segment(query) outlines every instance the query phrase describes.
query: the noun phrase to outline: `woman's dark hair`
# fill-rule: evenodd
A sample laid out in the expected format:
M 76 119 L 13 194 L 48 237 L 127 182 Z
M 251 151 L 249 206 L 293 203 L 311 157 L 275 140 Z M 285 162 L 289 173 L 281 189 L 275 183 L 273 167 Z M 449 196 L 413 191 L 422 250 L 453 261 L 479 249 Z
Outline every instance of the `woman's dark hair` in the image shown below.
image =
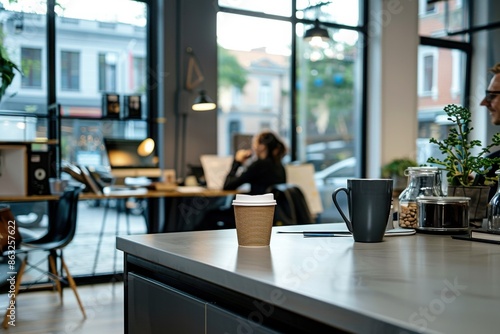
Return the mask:
M 281 160 L 286 154 L 287 150 L 283 142 L 279 139 L 277 135 L 276 135 L 270 131 L 264 131 L 259 134 L 257 138 L 257 142 L 266 146 L 267 150 L 267 158 L 271 158 L 276 162 L 282 161 Z

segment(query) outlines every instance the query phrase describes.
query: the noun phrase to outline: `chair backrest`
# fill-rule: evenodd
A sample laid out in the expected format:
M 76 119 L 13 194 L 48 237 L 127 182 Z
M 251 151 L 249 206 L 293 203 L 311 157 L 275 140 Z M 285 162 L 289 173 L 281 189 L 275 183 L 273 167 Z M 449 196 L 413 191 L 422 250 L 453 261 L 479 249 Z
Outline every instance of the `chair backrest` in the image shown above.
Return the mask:
M 274 197 L 277 203 L 275 211 L 274 221 L 274 225 L 288 225 L 307 224 L 314 223 L 313 217 L 309 209 L 307 202 L 303 193 L 297 185 L 284 183 L 271 186 L 267 191 L 274 194 Z
M 45 239 L 45 242 L 54 242 L 59 244 L 56 248 L 65 247 L 74 237 L 76 230 L 77 212 L 79 195 L 82 191 L 82 187 L 68 187 L 61 196 L 57 204 L 57 210 L 54 221 L 51 222 L 52 226 L 50 236 L 50 240 Z

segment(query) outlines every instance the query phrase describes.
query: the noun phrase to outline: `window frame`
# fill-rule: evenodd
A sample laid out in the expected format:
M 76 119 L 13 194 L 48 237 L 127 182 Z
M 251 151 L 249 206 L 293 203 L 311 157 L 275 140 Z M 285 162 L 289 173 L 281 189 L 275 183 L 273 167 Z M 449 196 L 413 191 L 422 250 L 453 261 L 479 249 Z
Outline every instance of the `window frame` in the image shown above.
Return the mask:
M 472 62 L 472 53 L 473 37 L 471 33 L 467 41 L 459 41 L 433 37 L 420 36 L 419 41 L 419 47 L 424 47 L 426 46 L 460 51 L 464 53 L 465 57 L 465 63 L 463 81 L 462 83 L 463 99 L 462 103 L 464 107 L 469 108 L 469 97 L 471 84 Z M 472 11 L 468 10 L 470 7 L 470 0 L 464 0 L 463 5 L 467 14 L 468 25 L 472 20 Z
M 292 32 L 291 51 L 290 62 L 291 66 L 290 79 L 290 106 L 291 110 L 290 115 L 290 161 L 298 161 L 298 135 L 297 130 L 299 113 L 296 101 L 297 93 L 297 52 L 296 33 L 298 24 L 314 25 L 314 20 L 299 18 L 296 16 L 297 10 L 297 0 L 292 0 L 292 13 L 289 17 L 233 8 L 218 4 L 218 12 L 222 12 L 283 21 L 290 22 Z M 359 89 L 360 93 L 359 111 L 358 122 L 355 126 L 359 131 L 359 140 L 354 150 L 355 154 L 358 157 L 357 172 L 358 177 L 366 177 L 367 133 L 367 99 L 368 77 L 368 46 L 364 45 L 360 50 L 360 65 L 361 69 Z M 359 24 L 356 26 L 352 26 L 320 20 L 321 27 L 332 28 L 352 30 L 358 32 L 363 40 L 368 39 L 369 7 L 370 0 L 359 0 L 360 12 Z

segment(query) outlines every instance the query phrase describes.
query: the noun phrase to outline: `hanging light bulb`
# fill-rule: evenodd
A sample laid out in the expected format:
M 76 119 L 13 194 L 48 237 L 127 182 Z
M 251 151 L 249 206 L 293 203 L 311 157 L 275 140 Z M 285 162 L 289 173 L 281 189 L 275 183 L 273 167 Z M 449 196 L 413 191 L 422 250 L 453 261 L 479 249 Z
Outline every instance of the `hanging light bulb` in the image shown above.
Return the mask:
M 318 19 L 316 19 L 314 23 L 314 26 L 306 31 L 304 35 L 304 40 L 311 43 L 312 44 L 317 44 L 323 42 L 328 42 L 330 39 L 329 33 L 328 33 L 327 29 L 321 27 Z
M 212 110 L 216 108 L 216 105 L 210 97 L 205 94 L 207 93 L 203 90 L 201 90 L 198 96 L 195 100 L 191 108 L 195 111 L 207 111 Z

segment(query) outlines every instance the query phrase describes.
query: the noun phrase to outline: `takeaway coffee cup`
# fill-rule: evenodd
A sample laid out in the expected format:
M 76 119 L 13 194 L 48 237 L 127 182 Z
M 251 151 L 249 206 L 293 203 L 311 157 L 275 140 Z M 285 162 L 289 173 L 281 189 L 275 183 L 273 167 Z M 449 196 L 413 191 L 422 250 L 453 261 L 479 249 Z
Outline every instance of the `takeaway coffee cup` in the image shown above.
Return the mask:
M 392 179 L 347 179 L 347 188 L 338 188 L 333 192 L 332 197 L 334 203 L 339 212 L 356 242 L 382 242 L 389 217 L 392 198 L 393 184 Z M 339 192 L 346 192 L 350 219 L 348 219 L 338 203 L 336 198 Z
M 238 243 L 241 246 L 252 247 L 267 246 L 270 244 L 271 232 L 273 221 L 276 202 L 272 193 L 261 195 L 251 195 L 237 194 L 232 203 L 234 209 L 236 228 Z

